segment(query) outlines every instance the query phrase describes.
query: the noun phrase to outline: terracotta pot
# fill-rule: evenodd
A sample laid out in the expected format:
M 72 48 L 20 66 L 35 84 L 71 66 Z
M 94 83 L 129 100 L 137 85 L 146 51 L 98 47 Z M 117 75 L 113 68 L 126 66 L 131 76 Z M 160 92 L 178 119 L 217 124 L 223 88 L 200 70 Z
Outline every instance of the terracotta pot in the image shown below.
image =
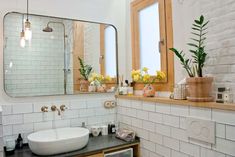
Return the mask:
M 155 90 L 152 84 L 146 84 L 143 89 L 143 96 L 146 97 L 154 97 L 155 95 Z
M 88 92 L 89 82 L 88 80 L 82 80 L 84 79 L 80 80 L 80 91 L 83 92 Z
M 97 86 L 97 92 L 106 92 L 106 85 L 105 84 L 101 84 L 103 85 Z
M 197 102 L 208 102 L 213 101 L 213 97 L 211 96 L 212 90 L 212 86 L 213 78 L 211 77 L 193 77 L 191 78 L 187 78 L 186 80 L 188 87 L 188 92 L 189 96 L 186 98 L 190 101 Z

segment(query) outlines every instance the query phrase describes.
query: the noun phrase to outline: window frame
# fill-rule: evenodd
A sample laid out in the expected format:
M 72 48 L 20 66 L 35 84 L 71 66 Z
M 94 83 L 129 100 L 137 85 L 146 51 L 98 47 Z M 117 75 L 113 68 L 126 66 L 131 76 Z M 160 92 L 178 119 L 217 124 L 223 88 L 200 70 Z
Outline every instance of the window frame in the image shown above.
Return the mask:
M 169 51 L 169 48 L 173 47 L 173 38 L 172 17 L 172 4 L 171 0 L 136 0 L 131 3 L 131 27 L 132 49 L 132 69 L 140 69 L 140 46 L 139 33 L 140 35 L 139 28 L 139 11 L 157 2 L 159 3 L 159 10 L 160 18 L 159 16 L 160 24 L 160 40 L 164 42 L 159 42 L 159 45 L 161 53 L 161 71 L 163 71 L 166 73 L 167 77 L 165 80 L 161 81 L 157 81 L 153 84 L 155 87 L 157 91 L 171 91 L 173 90 L 174 82 L 174 55 L 173 53 Z M 136 81 L 135 86 L 134 86 L 136 90 L 143 89 L 144 84 Z

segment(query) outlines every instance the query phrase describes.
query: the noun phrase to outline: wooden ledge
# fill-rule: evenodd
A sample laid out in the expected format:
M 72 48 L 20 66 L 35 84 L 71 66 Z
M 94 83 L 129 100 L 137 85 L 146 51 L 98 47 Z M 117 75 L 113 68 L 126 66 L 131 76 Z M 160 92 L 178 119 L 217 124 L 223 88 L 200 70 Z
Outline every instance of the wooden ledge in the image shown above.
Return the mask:
M 153 102 L 165 104 L 169 104 L 185 106 L 201 107 L 204 108 L 218 109 L 223 110 L 235 111 L 235 104 L 227 104 L 212 102 L 192 102 L 185 100 L 176 100 L 167 98 L 157 97 L 151 97 L 135 96 L 137 95 L 132 96 L 116 95 L 115 97 L 120 99 L 137 100 L 142 101 Z

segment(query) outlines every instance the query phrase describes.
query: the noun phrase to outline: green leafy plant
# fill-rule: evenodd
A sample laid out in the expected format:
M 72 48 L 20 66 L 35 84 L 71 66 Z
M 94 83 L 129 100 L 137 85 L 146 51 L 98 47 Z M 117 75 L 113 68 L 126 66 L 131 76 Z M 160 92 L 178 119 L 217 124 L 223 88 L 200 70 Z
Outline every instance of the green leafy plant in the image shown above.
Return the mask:
M 189 76 L 189 77 L 193 77 L 197 76 L 199 77 L 203 77 L 202 70 L 203 69 L 207 54 L 205 51 L 205 43 L 206 37 L 207 32 L 206 32 L 209 21 L 205 21 L 205 19 L 203 15 L 202 14 L 198 20 L 194 20 L 194 22 L 192 26 L 192 30 L 191 34 L 194 36 L 191 38 L 191 42 L 187 44 L 191 47 L 189 51 L 191 54 L 192 52 L 192 60 L 185 57 L 185 53 L 184 55 L 183 51 L 178 51 L 178 50 L 174 48 L 170 48 L 171 52 L 172 50 L 180 60 L 181 63 L 187 72 Z
M 89 76 L 90 75 L 92 71 L 92 67 L 89 65 L 85 65 L 84 61 L 79 57 L 78 56 L 79 63 L 80 61 L 80 66 L 79 70 L 82 77 L 86 80 L 88 80 Z

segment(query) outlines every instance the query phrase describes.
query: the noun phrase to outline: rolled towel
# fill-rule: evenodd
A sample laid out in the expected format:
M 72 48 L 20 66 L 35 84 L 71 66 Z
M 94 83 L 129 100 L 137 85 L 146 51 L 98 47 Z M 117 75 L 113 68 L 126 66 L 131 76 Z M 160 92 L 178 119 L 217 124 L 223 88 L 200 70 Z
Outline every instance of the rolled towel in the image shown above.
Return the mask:
M 116 137 L 125 141 L 129 142 L 134 140 L 136 135 L 135 132 L 129 129 L 120 129 L 116 131 Z

